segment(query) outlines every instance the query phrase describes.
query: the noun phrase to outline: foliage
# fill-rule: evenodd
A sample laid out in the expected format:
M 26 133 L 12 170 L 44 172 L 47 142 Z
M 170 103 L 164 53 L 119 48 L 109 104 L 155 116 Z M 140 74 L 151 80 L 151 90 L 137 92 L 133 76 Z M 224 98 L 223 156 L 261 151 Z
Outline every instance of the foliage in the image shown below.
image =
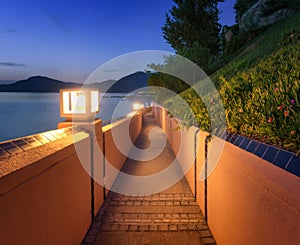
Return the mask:
M 278 10 L 286 8 L 295 9 L 299 9 L 300 5 L 300 0 L 267 0 L 265 3 L 265 9 L 262 14 L 266 16 L 277 11 Z M 238 23 L 244 13 L 245 13 L 259 0 L 237 0 L 234 6 L 234 7 L 236 14 L 236 23 Z
M 233 52 L 230 52 L 229 49 L 231 49 L 227 46 L 229 46 L 227 41 L 226 40 L 226 34 L 231 32 L 232 34 L 231 41 L 230 39 L 229 44 L 231 44 L 234 37 L 238 35 L 239 33 L 239 28 L 238 24 L 234 24 L 236 25 L 234 25 L 230 27 L 226 26 L 228 25 L 223 26 L 222 31 L 220 34 L 221 50 L 222 55 L 226 55 Z
M 197 41 L 193 43 L 192 47 L 188 48 L 182 48 L 177 50 L 179 55 L 186 57 L 190 60 L 199 65 L 203 70 L 207 70 L 210 59 L 210 49 L 202 45 L 201 44 L 199 41 Z
M 244 134 L 288 149 L 296 150 L 300 143 L 300 129 L 299 125 L 300 119 L 300 74 L 299 70 L 300 64 L 299 56 L 294 54 L 300 54 L 300 38 L 292 44 L 286 44 L 271 56 L 266 59 L 261 61 L 253 68 L 240 73 L 228 80 L 221 76 L 222 84 L 220 93 L 226 108 L 226 114 L 229 130 L 240 134 Z
M 251 41 L 262 34 L 265 30 L 264 28 L 261 29 L 256 31 L 244 33 L 245 32 L 242 33 L 235 29 L 237 25 L 236 25 L 233 31 L 233 35 L 230 42 L 226 44 L 224 39 L 224 33 L 220 33 L 223 40 L 222 47 L 222 53 L 215 62 L 211 63 L 208 68 L 207 70 L 209 75 L 214 73 L 216 72 L 223 67 L 228 64 L 238 56 L 240 55 L 240 54 L 244 49 L 246 44 L 250 43 Z
M 229 63 L 226 64 L 218 70 L 211 76 L 212 81 L 214 82 L 216 86 L 219 86 L 220 78 L 222 76 L 229 79 L 238 73 L 246 70 L 257 65 L 260 61 L 270 56 L 274 51 L 275 53 L 282 44 L 282 41 L 285 37 L 286 33 L 294 32 L 298 32 L 300 29 L 300 11 L 288 18 L 270 27 L 251 41 L 245 44 L 241 49 L 237 50 L 231 58 Z
M 177 94 L 187 89 L 189 86 L 182 80 L 178 78 L 182 74 L 186 74 L 185 67 L 186 67 L 185 62 L 185 58 L 178 56 L 167 56 L 169 57 L 164 57 L 164 64 L 152 64 L 154 63 L 147 65 L 155 72 L 151 73 L 150 72 L 150 77 L 148 78 L 148 82 L 149 86 L 152 86 L 163 87 L 172 91 Z M 177 78 L 168 74 L 178 74 Z
M 263 15 L 267 16 L 268 15 L 277 11 L 281 9 L 287 8 L 294 9 L 299 9 L 300 5 L 300 0 L 280 0 L 282 1 L 274 0 L 267 0 L 266 5 L 266 7 L 264 11 L 263 10 Z
M 297 13 L 285 20 L 270 27 L 263 33 L 241 49 L 235 55 L 231 62 L 220 69 L 211 76 L 211 80 L 215 83 L 221 95 L 225 108 L 227 124 L 230 131 L 282 147 L 282 148 L 293 151 L 299 154 L 300 136 L 300 58 L 300 12 Z M 202 99 L 190 88 L 184 91 L 180 94 L 188 103 L 195 113 L 197 122 L 203 130 L 211 130 L 211 122 L 209 116 L 210 111 L 208 111 Z M 214 104 L 214 98 L 210 98 L 211 103 Z
M 235 20 L 236 18 L 236 23 L 238 23 L 244 13 L 245 13 L 259 0 L 237 0 L 234 6 L 235 11 L 236 15 Z
M 189 87 L 183 81 L 177 78 L 167 74 L 159 72 L 154 72 L 156 73 L 151 73 L 149 78 L 148 79 L 148 85 L 151 86 L 162 87 L 172 91 L 175 93 L 179 93 L 187 89 Z
M 174 0 L 174 6 L 166 16 L 166 22 L 162 28 L 164 37 L 169 44 L 179 53 L 187 55 L 186 57 L 195 62 L 201 66 L 205 65 L 206 60 L 200 55 L 205 54 L 211 56 L 218 54 L 219 50 L 219 37 L 220 25 L 218 22 L 219 11 L 217 7 L 218 2 L 222 2 L 224 0 Z M 198 58 L 196 52 L 196 51 L 201 51 Z

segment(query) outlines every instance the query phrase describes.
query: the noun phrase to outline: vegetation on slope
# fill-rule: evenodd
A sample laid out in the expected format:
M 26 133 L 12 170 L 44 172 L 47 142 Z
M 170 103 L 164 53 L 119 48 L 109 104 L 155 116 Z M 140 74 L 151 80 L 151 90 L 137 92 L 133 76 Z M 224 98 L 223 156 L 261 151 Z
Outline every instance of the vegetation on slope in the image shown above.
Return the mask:
M 240 134 L 272 144 L 295 152 L 299 154 L 300 136 L 300 58 L 300 12 L 297 13 L 283 21 L 270 27 L 263 33 L 241 49 L 235 56 L 232 61 L 220 69 L 211 76 L 212 81 L 214 82 L 220 93 L 225 109 L 228 130 L 232 132 Z M 196 119 L 203 130 L 211 131 L 211 124 L 208 113 L 203 102 L 191 88 L 184 91 L 180 94 L 188 103 L 196 115 Z M 176 107 L 172 110 L 180 110 L 174 105 L 170 105 Z M 211 98 L 212 106 L 215 98 Z

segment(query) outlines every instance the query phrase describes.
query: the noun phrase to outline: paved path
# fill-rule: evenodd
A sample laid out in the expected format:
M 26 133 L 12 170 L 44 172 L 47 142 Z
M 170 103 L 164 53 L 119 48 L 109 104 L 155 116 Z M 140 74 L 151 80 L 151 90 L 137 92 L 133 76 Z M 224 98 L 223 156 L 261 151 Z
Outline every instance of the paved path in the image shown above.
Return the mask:
M 160 244 L 216 244 L 208 228 L 205 220 L 195 200 L 185 179 L 183 178 L 178 182 L 166 190 L 152 195 L 136 196 L 124 195 L 111 192 L 100 210 L 85 239 L 83 244 L 108 244 L 121 245 L 125 244 L 132 245 L 149 244 L 153 245 Z M 135 161 L 131 159 L 127 160 L 122 171 L 135 176 L 149 175 L 160 171 L 170 165 L 174 158 L 172 150 L 167 143 L 160 155 L 153 160 L 144 162 Z M 143 129 L 135 144 L 140 148 L 147 148 L 149 144 L 149 139 L 148 134 L 152 128 L 158 126 L 150 114 L 144 115 L 144 122 Z M 122 179 L 118 179 L 117 183 L 121 186 L 131 184 L 122 182 Z M 175 175 L 179 174 L 179 167 L 173 169 Z M 162 131 L 155 136 L 161 137 Z

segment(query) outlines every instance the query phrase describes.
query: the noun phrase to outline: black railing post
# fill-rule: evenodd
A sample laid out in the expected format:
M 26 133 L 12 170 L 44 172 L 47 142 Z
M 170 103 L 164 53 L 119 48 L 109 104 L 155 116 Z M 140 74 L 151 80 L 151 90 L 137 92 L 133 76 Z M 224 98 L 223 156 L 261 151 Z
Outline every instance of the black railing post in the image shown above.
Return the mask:
M 197 201 L 197 156 L 198 144 L 197 137 L 198 139 L 197 134 L 199 133 L 200 129 L 198 129 L 195 131 L 194 138 L 194 186 L 195 198 Z
M 103 142 L 103 167 L 102 171 L 103 175 L 102 178 L 103 176 L 103 201 L 105 201 L 106 197 L 105 183 L 106 173 L 105 167 L 106 163 L 106 159 L 105 154 L 106 156 L 105 147 L 105 135 L 103 132 L 102 136 Z
M 93 223 L 94 215 L 94 137 L 93 133 L 89 132 L 90 142 L 90 176 L 91 177 L 90 179 L 91 197 L 91 220 Z
M 208 183 L 207 179 L 208 175 L 207 173 L 208 163 L 208 141 L 209 143 L 211 139 L 211 135 L 209 134 L 205 139 L 205 150 L 204 148 L 205 153 L 204 174 L 205 175 L 204 178 L 204 202 L 205 204 L 204 209 L 204 213 L 206 221 L 208 221 L 207 206 L 208 206 L 207 202 L 208 188 Z

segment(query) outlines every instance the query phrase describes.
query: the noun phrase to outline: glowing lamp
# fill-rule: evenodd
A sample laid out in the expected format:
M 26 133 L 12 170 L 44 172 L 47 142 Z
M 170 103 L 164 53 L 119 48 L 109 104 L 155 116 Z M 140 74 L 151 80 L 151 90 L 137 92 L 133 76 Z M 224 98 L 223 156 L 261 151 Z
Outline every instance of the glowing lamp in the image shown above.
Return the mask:
M 140 110 L 144 108 L 144 105 L 139 103 L 134 103 L 133 106 L 133 110 L 136 111 Z
M 133 106 L 133 110 L 136 111 L 140 109 L 140 104 L 138 103 L 134 103 Z
M 91 90 L 87 89 L 61 89 L 60 92 L 60 116 L 65 117 L 67 121 L 87 121 L 92 120 L 99 111 L 100 110 L 99 105 L 99 91 L 94 89 Z

